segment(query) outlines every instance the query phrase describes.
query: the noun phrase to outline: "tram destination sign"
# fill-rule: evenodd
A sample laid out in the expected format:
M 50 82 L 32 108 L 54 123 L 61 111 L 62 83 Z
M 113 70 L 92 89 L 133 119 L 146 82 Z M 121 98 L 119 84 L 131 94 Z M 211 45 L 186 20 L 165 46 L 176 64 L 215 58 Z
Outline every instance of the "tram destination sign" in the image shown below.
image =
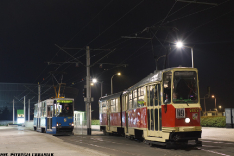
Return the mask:
M 73 101 L 71 100 L 57 100 L 57 103 L 73 103 Z
M 176 71 L 175 74 L 175 76 L 190 76 L 195 75 L 195 72 L 193 71 Z

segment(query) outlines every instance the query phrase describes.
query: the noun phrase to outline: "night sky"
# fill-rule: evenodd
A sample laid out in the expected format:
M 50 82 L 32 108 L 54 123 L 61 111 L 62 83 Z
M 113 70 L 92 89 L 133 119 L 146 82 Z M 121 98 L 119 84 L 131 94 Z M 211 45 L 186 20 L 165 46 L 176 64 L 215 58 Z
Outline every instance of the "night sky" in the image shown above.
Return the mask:
M 180 65 L 186 67 L 191 67 L 191 55 L 189 47 L 181 50 L 175 48 L 174 43 L 178 40 L 184 41 L 185 45 L 194 47 L 194 65 L 199 71 L 200 97 L 203 97 L 206 93 L 208 85 L 211 89 L 211 93 L 217 97 L 217 106 L 221 105 L 225 108 L 230 107 L 234 107 L 232 97 L 234 93 L 233 89 L 234 85 L 233 77 L 234 57 L 234 35 L 233 31 L 234 27 L 234 14 L 233 3 L 229 0 L 199 0 L 199 2 L 214 3 L 218 5 L 188 3 L 171 0 L 127 0 L 100 0 L 96 1 L 92 0 L 42 0 L 38 1 L 20 0 L 1 0 L 0 3 L 0 74 L 1 72 L 0 82 L 23 83 L 30 83 L 53 84 L 52 77 L 49 73 L 50 71 L 64 72 L 62 82 L 79 89 L 78 99 L 75 108 L 79 110 L 84 110 L 84 104 L 82 90 L 85 84 L 86 68 L 80 64 L 77 68 L 74 58 L 77 58 L 85 64 L 85 50 L 77 50 L 77 49 L 62 51 L 55 44 L 61 47 L 78 48 L 84 48 L 88 45 L 92 49 L 108 49 L 106 50 L 91 50 L 91 65 L 110 52 L 114 51 L 98 63 L 110 63 L 108 64 L 103 64 L 102 68 L 97 64 L 91 68 L 91 76 L 97 78 L 99 82 L 103 82 L 103 94 L 110 94 L 110 80 L 112 75 L 118 72 L 122 72 L 122 76 L 115 76 L 113 80 L 114 92 L 118 92 L 128 88 L 136 83 L 154 71 L 156 67 L 154 56 L 160 57 L 166 54 L 167 49 L 171 49 L 168 59 L 168 67 L 176 67 Z M 92 89 L 92 95 L 95 100 L 92 104 L 93 117 L 98 119 L 98 100 L 100 96 L 100 84 L 96 84 Z M 207 106 L 207 110 L 214 109 L 214 99 L 211 98 L 206 100 Z M 163 69 L 164 58 L 158 59 L 158 69 Z M 152 40 L 146 39 L 137 39 L 121 38 L 125 36 L 148 38 L 153 38 Z M 56 73 L 55 77 L 61 83 L 61 74 Z M 128 67 L 118 66 L 122 64 L 128 64 Z M 203 100 L 201 100 L 201 104 L 204 110 L 203 104 Z M 49 66 L 47 62 L 52 62 Z M 74 57 L 69 56 L 68 53 Z

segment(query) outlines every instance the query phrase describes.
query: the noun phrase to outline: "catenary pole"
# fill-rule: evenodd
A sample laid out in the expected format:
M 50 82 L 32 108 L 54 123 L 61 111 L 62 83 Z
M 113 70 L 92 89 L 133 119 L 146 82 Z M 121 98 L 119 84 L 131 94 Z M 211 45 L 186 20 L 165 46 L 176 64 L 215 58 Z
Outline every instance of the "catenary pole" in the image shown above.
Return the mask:
M 91 96 L 90 92 L 91 94 L 90 89 L 90 53 L 89 46 L 86 46 L 86 66 L 87 70 L 86 85 L 87 89 L 86 87 L 86 93 L 87 99 L 86 104 L 87 108 L 86 106 L 87 110 L 87 135 L 91 135 Z
M 13 125 L 14 123 L 14 98 L 13 100 Z
M 40 85 L 38 81 L 38 104 L 41 100 L 41 94 L 39 93 L 41 93 L 40 89 Z
M 24 123 L 26 118 L 26 114 L 25 101 L 25 95 L 24 98 Z
M 30 98 L 28 101 L 28 123 L 30 120 Z

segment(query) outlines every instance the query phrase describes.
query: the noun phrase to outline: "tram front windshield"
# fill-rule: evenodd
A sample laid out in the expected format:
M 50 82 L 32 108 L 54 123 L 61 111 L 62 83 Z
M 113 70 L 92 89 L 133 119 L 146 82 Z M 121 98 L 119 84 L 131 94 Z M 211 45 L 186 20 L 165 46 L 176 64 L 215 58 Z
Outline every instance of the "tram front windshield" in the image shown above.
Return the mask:
M 173 103 L 197 103 L 198 101 L 198 97 L 197 80 L 197 76 L 196 72 L 192 71 L 177 71 L 175 72 L 174 73 L 173 90 Z
M 60 117 L 73 116 L 73 103 L 59 103 L 55 104 L 57 105 L 57 110 L 54 111 L 57 111 L 57 117 Z

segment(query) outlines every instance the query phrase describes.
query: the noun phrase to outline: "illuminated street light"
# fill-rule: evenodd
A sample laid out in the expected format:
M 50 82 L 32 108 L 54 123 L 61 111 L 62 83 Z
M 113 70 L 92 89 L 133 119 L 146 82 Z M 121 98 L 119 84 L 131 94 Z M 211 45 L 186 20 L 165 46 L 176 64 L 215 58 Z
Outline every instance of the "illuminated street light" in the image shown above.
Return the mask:
M 222 107 L 220 104 L 219 108 L 221 109 Z
M 111 94 L 113 94 L 113 85 L 112 80 L 115 75 L 119 75 L 120 77 L 121 73 L 119 71 L 118 73 L 113 75 L 111 78 Z
M 183 47 L 183 43 L 180 41 L 179 40 L 176 44 L 176 45 L 178 48 L 182 48 Z
M 186 47 L 191 49 L 191 56 L 192 64 L 192 68 L 194 68 L 194 64 L 193 55 L 193 47 L 188 46 L 184 46 L 183 43 L 184 42 L 179 41 L 177 42 L 176 43 L 176 47 L 179 48 Z
M 97 81 L 97 79 L 95 78 L 91 81 L 94 83 L 98 82 Z
M 216 98 L 213 94 L 212 97 L 213 98 L 215 98 L 215 108 L 217 112 L 216 103 Z

